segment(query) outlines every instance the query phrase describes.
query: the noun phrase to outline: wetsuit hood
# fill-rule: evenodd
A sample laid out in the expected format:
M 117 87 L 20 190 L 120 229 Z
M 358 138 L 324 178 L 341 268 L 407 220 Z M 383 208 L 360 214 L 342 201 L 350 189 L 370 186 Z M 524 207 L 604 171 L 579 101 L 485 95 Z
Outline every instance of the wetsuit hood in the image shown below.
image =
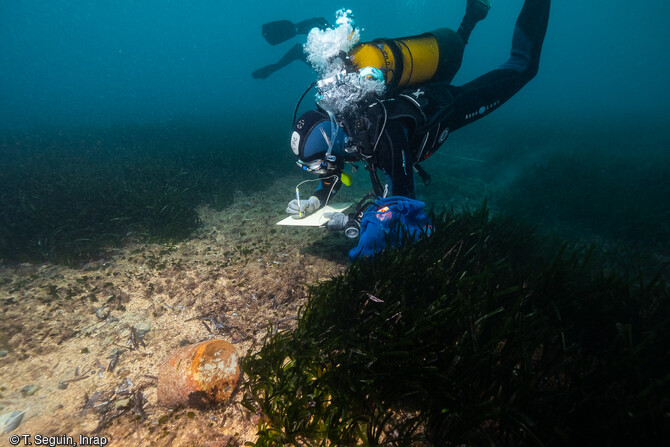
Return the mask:
M 343 129 L 336 125 L 326 113 L 316 110 L 311 110 L 300 116 L 293 126 L 293 132 L 291 138 L 291 148 L 295 156 L 304 162 L 312 162 L 316 160 L 326 160 L 329 149 L 332 156 L 340 156 L 344 151 L 344 146 L 346 139 L 346 135 Z M 334 130 L 333 126 L 337 126 Z

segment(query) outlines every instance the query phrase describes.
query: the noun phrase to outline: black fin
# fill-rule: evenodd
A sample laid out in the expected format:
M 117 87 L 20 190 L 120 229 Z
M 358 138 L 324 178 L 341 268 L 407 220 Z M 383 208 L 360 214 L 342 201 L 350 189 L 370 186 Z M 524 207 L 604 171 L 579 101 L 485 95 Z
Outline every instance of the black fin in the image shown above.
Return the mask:
M 252 77 L 255 79 L 265 79 L 282 67 L 278 67 L 277 64 L 270 64 L 270 65 L 260 68 L 252 72 Z
M 271 22 L 262 25 L 262 34 L 263 36 L 269 44 L 274 45 L 284 42 L 296 36 L 297 32 L 296 25 L 287 20 L 281 20 L 277 21 Z
M 314 28 L 318 28 L 322 30 L 326 29 L 329 25 L 325 18 L 320 17 L 318 18 L 313 18 L 302 21 L 296 24 L 296 29 L 298 34 L 302 34 L 306 35 Z

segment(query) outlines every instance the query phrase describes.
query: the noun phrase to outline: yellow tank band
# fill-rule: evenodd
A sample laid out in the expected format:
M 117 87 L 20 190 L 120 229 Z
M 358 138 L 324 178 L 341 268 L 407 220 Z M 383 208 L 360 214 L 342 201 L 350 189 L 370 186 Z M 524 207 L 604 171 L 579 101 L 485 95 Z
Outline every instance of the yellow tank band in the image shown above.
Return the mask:
M 350 58 L 356 68 L 361 69 L 368 66 L 377 67 L 385 73 L 385 80 L 387 85 L 393 83 L 401 66 L 400 79 L 397 83 L 397 87 L 404 87 L 430 81 L 434 76 L 437 70 L 439 62 L 439 47 L 437 39 L 431 34 L 390 40 L 381 40 L 359 44 L 354 47 L 350 53 Z M 395 59 L 398 52 L 402 55 L 402 60 L 399 65 Z M 391 45 L 396 46 L 395 55 Z

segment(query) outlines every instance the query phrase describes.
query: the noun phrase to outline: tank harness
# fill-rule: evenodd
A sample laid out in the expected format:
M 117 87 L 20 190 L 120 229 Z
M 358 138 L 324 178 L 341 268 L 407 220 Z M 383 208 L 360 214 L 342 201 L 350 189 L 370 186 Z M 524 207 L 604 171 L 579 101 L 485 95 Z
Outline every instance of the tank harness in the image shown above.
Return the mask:
M 456 32 L 447 28 L 443 28 L 419 35 L 393 39 L 378 39 L 368 42 L 358 44 L 349 52 L 349 59 L 355 68 L 374 67 L 380 69 L 385 75 L 386 86 L 389 91 L 432 82 L 451 82 L 461 63 L 464 44 Z
M 377 148 L 389 121 L 401 120 L 407 123 L 411 133 L 408 142 L 415 160 L 413 167 L 426 186 L 430 183 L 431 176 L 418 164 L 431 156 L 446 139 L 450 129 L 443 124 L 452 112 L 454 99 L 445 85 L 425 85 L 421 87 L 402 90 L 392 98 L 380 100 L 369 105 L 365 113 L 349 117 L 343 117 L 339 123 L 344 129 L 349 138 L 347 145 L 355 147 L 370 174 L 373 189 L 378 196 L 382 196 L 384 190 L 377 174 L 378 159 Z M 388 144 L 395 144 L 391 139 Z
M 395 39 L 380 39 L 356 45 L 349 53 L 340 54 L 347 71 L 358 71 L 365 67 L 374 67 L 383 71 L 389 99 L 377 99 L 361 108 L 367 110 L 354 116 L 337 116 L 337 124 L 344 128 L 348 137 L 348 152 L 352 154 L 357 152 L 366 164 L 374 191 L 379 197 L 385 194 L 377 174 L 377 148 L 389 121 L 398 119 L 407 120 L 412 131 L 409 143 L 415 159 L 413 167 L 426 185 L 430 183 L 430 176 L 418 163 L 428 158 L 445 140 L 450 131 L 441 123 L 452 113 L 453 97 L 446 87 L 460 67 L 464 43 L 454 30 L 442 28 L 425 34 Z M 294 125 L 299 106 L 305 96 L 319 81 L 315 81 L 304 92 L 296 105 L 293 116 Z M 327 112 L 319 107 L 322 112 Z

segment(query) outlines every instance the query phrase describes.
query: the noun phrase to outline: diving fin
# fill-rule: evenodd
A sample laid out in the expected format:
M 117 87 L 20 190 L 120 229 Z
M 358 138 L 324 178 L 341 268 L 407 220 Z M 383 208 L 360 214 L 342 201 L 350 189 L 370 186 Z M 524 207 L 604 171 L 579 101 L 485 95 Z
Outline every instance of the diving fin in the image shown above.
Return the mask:
M 301 21 L 295 25 L 298 34 L 308 35 L 310 31 L 314 28 L 318 28 L 322 30 L 326 29 L 329 25 L 325 18 L 320 17 L 318 18 L 313 18 Z
M 297 32 L 297 26 L 288 20 L 280 20 L 278 21 L 270 22 L 262 25 L 262 34 L 263 36 L 269 44 L 274 45 L 284 42 L 296 36 Z
M 252 77 L 255 79 L 265 79 L 275 72 L 280 68 L 277 64 L 270 64 L 270 65 L 260 68 L 252 72 Z

